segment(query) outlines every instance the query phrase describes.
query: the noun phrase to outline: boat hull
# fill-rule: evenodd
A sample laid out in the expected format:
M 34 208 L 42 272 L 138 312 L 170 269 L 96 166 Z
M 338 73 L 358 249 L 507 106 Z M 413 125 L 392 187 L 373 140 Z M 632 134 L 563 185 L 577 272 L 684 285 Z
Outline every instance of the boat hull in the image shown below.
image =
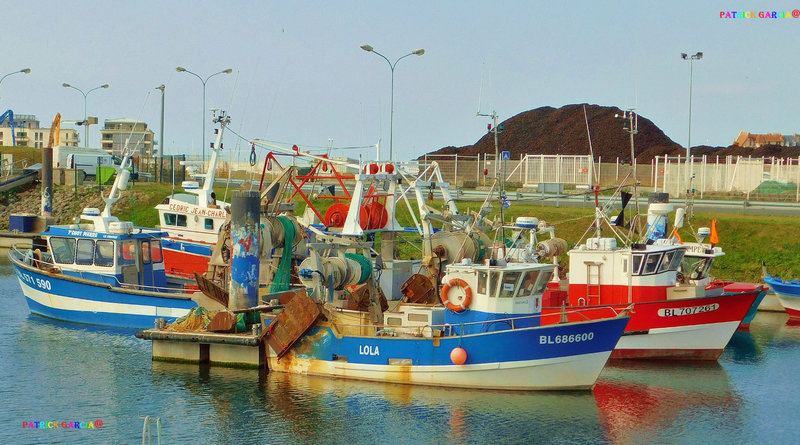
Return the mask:
M 197 304 L 185 294 L 167 294 L 116 288 L 107 284 L 45 272 L 19 263 L 14 257 L 10 255 L 14 269 L 31 313 L 47 318 L 76 323 L 140 329 L 153 327 L 157 318 L 164 318 L 167 322 L 171 322 L 184 315 Z
M 427 338 L 411 337 L 336 336 L 329 324 L 323 323 L 313 328 L 285 355 L 279 359 L 270 347 L 266 345 L 270 371 L 396 383 L 490 389 L 519 390 L 584 390 L 592 388 L 628 321 L 627 316 L 621 318 L 489 332 L 471 335 Z M 461 365 L 452 364 L 450 352 L 458 346 L 467 351 L 467 361 Z
M 779 301 L 791 318 L 800 318 L 800 296 L 796 295 L 792 295 L 784 294 L 776 292 L 776 295 Z
M 162 245 L 164 258 L 165 272 L 168 277 L 172 277 L 194 279 L 194 272 L 201 273 L 207 272 L 212 250 L 212 246 L 205 243 L 176 240 L 168 238 L 163 238 Z
M 735 293 L 712 297 L 704 297 L 634 303 L 630 314 L 631 320 L 611 356 L 612 359 L 715 360 L 719 358 L 728 342 L 761 291 L 758 287 L 750 292 Z M 629 306 L 627 305 L 585 307 L 580 316 L 595 318 L 610 317 Z M 543 319 L 543 323 L 556 323 L 560 318 L 560 308 L 546 308 L 544 312 L 549 315 Z M 567 319 L 573 319 L 576 315 L 568 315 Z

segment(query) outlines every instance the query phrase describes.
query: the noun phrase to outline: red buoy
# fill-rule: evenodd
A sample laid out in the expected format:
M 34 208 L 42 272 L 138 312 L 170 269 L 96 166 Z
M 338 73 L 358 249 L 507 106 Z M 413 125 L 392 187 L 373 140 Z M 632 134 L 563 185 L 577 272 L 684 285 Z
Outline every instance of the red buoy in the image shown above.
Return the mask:
M 376 164 L 370 164 L 370 173 L 373 174 L 373 175 L 378 173 L 379 171 L 379 166 Z
M 467 353 L 462 347 L 457 347 L 451 350 L 450 357 L 452 362 L 457 365 L 461 365 L 465 363 L 467 359 Z
M 386 164 L 385 167 L 385 172 L 389 174 L 392 174 L 394 170 L 394 168 L 393 164 Z

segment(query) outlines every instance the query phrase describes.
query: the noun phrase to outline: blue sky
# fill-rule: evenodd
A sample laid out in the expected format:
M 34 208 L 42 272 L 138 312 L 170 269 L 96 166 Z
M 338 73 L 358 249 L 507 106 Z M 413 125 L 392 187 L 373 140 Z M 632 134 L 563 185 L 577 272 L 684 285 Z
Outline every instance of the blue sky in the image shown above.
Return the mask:
M 108 82 L 110 89 L 93 91 L 88 97 L 88 113 L 102 120 L 126 117 L 144 120 L 159 136 L 160 84 L 166 84 L 165 153 L 200 153 L 202 84 L 195 76 L 174 71 L 179 65 L 204 76 L 230 67 L 234 72 L 213 77 L 207 84 L 207 108 L 224 108 L 233 118 L 231 129 L 248 139 L 260 138 L 305 148 L 371 146 L 380 139 L 383 152 L 389 152 L 390 69 L 385 60 L 358 47 L 367 43 L 392 60 L 421 47 L 426 54 L 402 59 L 395 69 L 394 149 L 396 157 L 409 158 L 449 145 L 468 145 L 484 135 L 488 118 L 476 118 L 480 96 L 481 112 L 496 111 L 503 120 L 529 109 L 583 102 L 622 107 L 636 107 L 682 146 L 687 142 L 689 64 L 678 55 L 703 51 L 704 59 L 694 62 L 692 144 L 729 145 L 741 131 L 800 133 L 797 44 L 800 40 L 800 19 L 719 19 L 719 12 L 732 9 L 731 3 L 693 2 L 603 2 L 345 1 L 332 2 L 206 1 L 69 2 L 63 3 L 32 1 L 13 9 L 13 20 L 4 20 L 2 74 L 30 66 L 32 73 L 9 76 L 0 85 L 0 109 L 36 115 L 47 127 L 57 111 L 65 121 L 83 118 L 83 98 L 77 91 L 60 86 L 65 82 L 86 90 Z M 800 3 L 751 1 L 734 5 L 757 10 L 794 10 Z M 99 146 L 99 129 L 93 126 L 89 145 Z M 345 151 L 350 155 L 374 156 L 374 149 Z M 235 150 L 238 138 L 227 137 L 226 148 Z M 211 141 L 213 125 L 208 120 L 206 140 Z

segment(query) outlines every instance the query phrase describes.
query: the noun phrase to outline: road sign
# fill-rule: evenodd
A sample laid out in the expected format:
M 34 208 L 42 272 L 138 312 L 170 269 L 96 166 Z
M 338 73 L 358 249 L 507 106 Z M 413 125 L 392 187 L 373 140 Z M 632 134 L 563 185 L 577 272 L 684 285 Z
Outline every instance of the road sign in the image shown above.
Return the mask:
M 511 160 L 510 151 L 503 151 L 501 154 L 501 160 L 506 161 Z

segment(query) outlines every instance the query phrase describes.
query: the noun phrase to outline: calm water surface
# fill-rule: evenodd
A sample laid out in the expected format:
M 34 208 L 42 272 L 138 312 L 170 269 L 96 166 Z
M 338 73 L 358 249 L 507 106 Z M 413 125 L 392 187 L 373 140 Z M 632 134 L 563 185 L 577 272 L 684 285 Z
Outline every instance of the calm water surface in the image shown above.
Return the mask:
M 608 365 L 592 393 L 524 393 L 416 387 L 275 374 L 262 376 L 256 371 L 151 362 L 150 343 L 135 338 L 132 331 L 97 328 L 53 322 L 30 315 L 8 260 L 0 260 L 0 292 L 6 309 L 0 315 L 0 404 L 0 444 L 57 443 L 142 443 L 142 414 L 162 418 L 162 443 L 345 443 L 726 443 L 797 443 L 800 432 L 797 382 L 800 378 L 800 326 L 789 325 L 786 314 L 759 313 L 749 332 L 738 332 L 717 364 L 625 362 Z M 97 421 L 103 421 L 101 430 L 22 429 L 22 421 Z

